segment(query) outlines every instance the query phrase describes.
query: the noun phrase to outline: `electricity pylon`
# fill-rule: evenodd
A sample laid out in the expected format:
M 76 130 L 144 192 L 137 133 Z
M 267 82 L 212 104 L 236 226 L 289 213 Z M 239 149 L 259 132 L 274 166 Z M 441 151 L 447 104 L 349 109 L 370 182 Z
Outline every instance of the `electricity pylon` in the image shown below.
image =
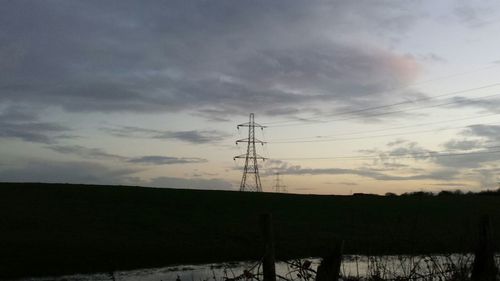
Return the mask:
M 256 143 L 259 143 L 264 146 L 264 142 L 255 138 L 255 128 L 261 128 L 261 130 L 266 127 L 254 122 L 254 114 L 250 112 L 249 122 L 238 125 L 237 128 L 244 127 L 248 127 L 248 138 L 237 140 L 236 144 L 243 142 L 243 143 L 247 143 L 247 150 L 246 154 L 239 155 L 234 157 L 234 159 L 243 158 L 245 159 L 245 164 L 242 178 L 240 186 L 240 191 L 249 191 L 262 192 L 262 187 L 258 167 L 258 160 L 265 160 L 265 158 L 257 154 L 256 149 Z
M 280 179 L 280 173 L 278 172 L 274 175 L 276 175 L 275 184 L 275 192 L 277 193 L 281 192 L 285 193 L 287 192 L 286 187 L 287 186 L 283 185 Z

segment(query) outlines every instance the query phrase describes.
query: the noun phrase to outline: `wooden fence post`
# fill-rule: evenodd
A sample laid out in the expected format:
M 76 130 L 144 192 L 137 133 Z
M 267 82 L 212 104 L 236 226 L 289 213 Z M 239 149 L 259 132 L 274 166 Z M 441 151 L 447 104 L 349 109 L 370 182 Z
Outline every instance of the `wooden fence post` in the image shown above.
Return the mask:
M 274 236 L 272 224 L 272 218 L 271 214 L 267 213 L 265 214 L 261 214 L 260 219 L 260 226 L 262 233 L 263 238 L 265 247 L 265 253 L 263 259 L 263 281 L 276 281 L 275 260 L 275 255 Z
M 332 252 L 327 256 L 322 258 L 321 262 L 317 269 L 316 281 L 337 281 L 339 277 L 341 265 L 343 248 L 343 241 L 339 242 L 341 243 L 336 243 L 334 248 Z
M 496 281 L 497 269 L 495 264 L 494 255 L 494 248 L 492 238 L 490 217 L 486 215 L 481 218 L 479 232 L 477 247 L 475 252 L 475 256 L 474 261 L 471 278 L 472 281 Z

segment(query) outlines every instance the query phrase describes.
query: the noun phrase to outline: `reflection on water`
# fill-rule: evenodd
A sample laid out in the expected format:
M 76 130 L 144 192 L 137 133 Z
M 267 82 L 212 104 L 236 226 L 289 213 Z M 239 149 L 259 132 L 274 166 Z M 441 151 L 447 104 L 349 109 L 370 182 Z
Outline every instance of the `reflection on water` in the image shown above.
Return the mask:
M 17 279 L 20 281 L 88 281 L 92 280 L 103 281 L 115 280 L 120 281 L 173 281 L 177 280 L 186 281 L 222 281 L 228 278 L 233 278 L 242 274 L 245 269 L 253 268 L 252 271 L 255 274 L 262 271 L 258 262 L 233 262 L 228 263 L 174 266 L 159 268 L 123 271 L 119 271 L 112 273 L 102 274 L 80 274 L 57 277 L 33 278 Z M 381 256 L 373 257 L 349 255 L 344 256 L 341 268 L 341 272 L 342 276 L 367 276 L 376 273 L 385 278 L 394 278 L 402 275 L 407 276 L 413 271 L 418 271 L 420 275 L 431 274 L 433 270 L 439 269 L 444 271 L 450 268 L 469 267 L 473 260 L 473 255 L 464 255 L 454 254 L 455 255 L 413 256 Z M 277 262 L 276 269 L 277 274 L 290 280 L 294 279 L 298 279 L 293 270 L 288 262 Z M 321 259 L 315 258 L 310 258 L 306 259 L 312 262 L 311 268 L 316 269 Z M 497 256 L 497 265 L 500 261 L 500 256 Z

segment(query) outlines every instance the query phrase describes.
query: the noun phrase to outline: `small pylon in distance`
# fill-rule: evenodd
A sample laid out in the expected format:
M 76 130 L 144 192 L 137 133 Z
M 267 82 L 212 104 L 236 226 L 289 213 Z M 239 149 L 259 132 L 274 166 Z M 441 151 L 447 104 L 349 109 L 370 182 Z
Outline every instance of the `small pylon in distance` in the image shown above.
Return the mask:
M 275 192 L 278 193 L 285 193 L 287 192 L 286 187 L 287 186 L 283 185 L 280 177 L 280 173 L 278 172 L 274 175 L 276 175 L 275 184 Z
M 248 138 L 237 140 L 235 144 L 242 143 L 247 143 L 247 149 L 246 154 L 239 155 L 234 157 L 234 159 L 245 158 L 245 165 L 243 171 L 242 179 L 240 185 L 240 191 L 249 191 L 262 192 L 262 186 L 259 174 L 258 164 L 258 160 L 265 160 L 265 158 L 257 154 L 256 147 L 256 143 L 264 144 L 266 143 L 255 138 L 255 128 L 261 128 L 261 130 L 266 127 L 259 124 L 255 123 L 254 118 L 254 114 L 250 112 L 249 122 L 238 125 L 237 130 L 241 127 L 248 127 Z

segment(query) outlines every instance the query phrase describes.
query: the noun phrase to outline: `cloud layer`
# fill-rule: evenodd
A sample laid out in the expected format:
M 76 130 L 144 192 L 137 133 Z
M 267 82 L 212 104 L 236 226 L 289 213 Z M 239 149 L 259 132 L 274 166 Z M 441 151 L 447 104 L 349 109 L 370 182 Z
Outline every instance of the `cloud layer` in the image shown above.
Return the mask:
M 101 149 L 95 148 L 89 148 L 77 145 L 52 145 L 45 148 L 64 154 L 70 154 L 75 155 L 81 158 L 89 159 L 116 160 L 125 163 L 152 165 L 168 165 L 183 164 L 202 163 L 206 163 L 207 159 L 192 157 L 176 157 L 155 155 L 151 155 L 135 157 L 127 157 L 109 153 Z
M 148 138 L 168 140 L 171 139 L 186 142 L 193 144 L 201 144 L 221 142 L 231 136 L 231 135 L 221 131 L 213 130 L 200 130 L 178 131 L 166 131 L 142 128 L 130 126 L 121 126 L 123 127 L 108 128 L 104 128 L 101 130 L 112 135 L 120 137 L 133 137 Z
M 49 0 L 42 3 L 37 1 L 8 1 L 0 13 L 3 29 L 0 40 L 5 43 L 0 49 L 0 68 L 4 74 L 0 79 L 0 101 L 15 104 L 34 104 L 60 107 L 69 111 L 92 112 L 167 112 L 187 110 L 212 118 L 222 118 L 229 114 L 252 111 L 281 115 L 327 102 L 330 109 L 379 103 L 390 95 L 386 91 L 406 85 L 415 79 L 419 71 L 419 64 L 410 56 L 402 55 L 368 44 L 360 44 L 359 40 L 365 37 L 372 39 L 400 34 L 415 20 L 417 8 L 412 2 L 370 1 L 317 1 L 313 2 L 293 1 L 254 1 L 250 2 L 220 1 L 213 2 L 155 1 L 142 2 L 128 1 L 67 1 Z
M 20 139 L 28 142 L 43 143 L 47 144 L 51 143 L 55 143 L 58 139 L 71 137 L 68 135 L 70 129 L 57 123 L 39 121 L 37 115 L 31 112 L 29 108 L 10 107 L 0 112 L 0 138 L 15 139 Z

